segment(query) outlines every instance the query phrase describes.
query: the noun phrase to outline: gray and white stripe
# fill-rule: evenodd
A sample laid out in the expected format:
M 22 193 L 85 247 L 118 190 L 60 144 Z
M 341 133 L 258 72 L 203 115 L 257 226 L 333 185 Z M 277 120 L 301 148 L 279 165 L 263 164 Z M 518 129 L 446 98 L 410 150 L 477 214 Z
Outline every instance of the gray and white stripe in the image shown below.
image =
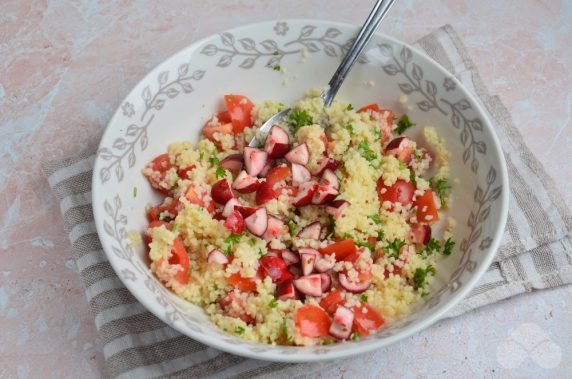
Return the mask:
M 224 353 L 205 346 L 173 330 L 145 309 L 125 288 L 107 261 L 96 233 L 91 206 L 91 182 L 94 154 L 85 153 L 77 157 L 46 165 L 45 170 L 50 185 L 59 201 L 67 232 L 76 254 L 76 263 L 85 286 L 87 298 L 94 313 L 96 326 L 100 332 L 106 365 L 104 376 L 122 378 L 167 377 L 203 377 L 207 378 L 248 377 L 298 377 L 316 372 L 328 364 L 296 364 L 274 363 L 252 360 Z M 554 287 L 572 282 L 572 243 L 570 239 L 572 216 L 555 186 L 538 161 L 524 144 L 506 109 L 499 99 L 488 94 L 476 69 L 459 38 L 450 26 L 446 26 L 418 41 L 417 46 L 446 68 L 476 94 L 494 122 L 506 155 L 511 185 L 509 219 L 497 257 L 478 285 L 467 298 L 446 316 L 453 317 L 475 308 L 530 291 Z

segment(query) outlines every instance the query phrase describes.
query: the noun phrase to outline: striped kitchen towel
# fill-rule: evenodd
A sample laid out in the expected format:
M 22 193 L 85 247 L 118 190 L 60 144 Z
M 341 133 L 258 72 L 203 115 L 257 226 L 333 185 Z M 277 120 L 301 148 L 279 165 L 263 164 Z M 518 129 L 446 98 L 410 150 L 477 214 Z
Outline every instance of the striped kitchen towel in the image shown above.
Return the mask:
M 46 165 L 45 169 L 49 183 L 60 203 L 66 229 L 75 250 L 77 266 L 86 288 L 86 294 L 95 316 L 95 322 L 101 338 L 105 363 L 104 376 L 122 378 L 165 377 L 293 377 L 309 375 L 329 364 L 293 364 L 258 361 L 221 352 L 203 345 L 173 330 L 140 305 L 122 284 L 107 260 L 96 233 L 91 206 L 91 181 L 94 158 L 93 151 L 63 161 Z M 505 152 L 510 182 L 510 206 L 507 227 L 495 260 L 473 292 L 445 317 L 457 316 L 469 310 L 523 293 L 559 286 L 572 282 L 572 247 L 571 242 L 572 216 L 552 180 L 526 146 L 499 98 L 488 94 L 473 64 L 459 38 L 450 26 L 445 26 L 418 41 L 416 45 L 453 74 L 476 94 L 493 121 Z M 375 354 L 383 354 L 382 349 Z

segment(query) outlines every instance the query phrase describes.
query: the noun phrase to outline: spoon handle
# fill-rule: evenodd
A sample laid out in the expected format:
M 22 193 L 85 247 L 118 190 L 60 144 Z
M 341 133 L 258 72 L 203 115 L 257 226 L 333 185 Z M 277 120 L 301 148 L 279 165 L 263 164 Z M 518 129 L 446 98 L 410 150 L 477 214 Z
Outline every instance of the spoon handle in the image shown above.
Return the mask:
M 393 4 L 395 0 L 378 0 L 362 27 L 353 43 L 346 53 L 336 71 L 328 83 L 328 88 L 323 94 L 324 103 L 326 107 L 329 107 L 350 70 L 353 65 L 375 32 L 378 26 Z

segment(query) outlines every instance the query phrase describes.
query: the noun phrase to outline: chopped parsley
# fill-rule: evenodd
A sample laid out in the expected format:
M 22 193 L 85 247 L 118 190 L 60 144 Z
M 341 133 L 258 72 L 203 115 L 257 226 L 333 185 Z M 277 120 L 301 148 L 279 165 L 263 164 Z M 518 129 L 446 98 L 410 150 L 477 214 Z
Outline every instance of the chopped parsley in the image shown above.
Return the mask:
M 354 134 L 353 125 L 351 124 L 346 124 L 344 127 L 344 129 L 346 129 L 350 135 L 350 136 L 354 136 Z
M 308 125 L 312 125 L 313 121 L 312 117 L 304 110 L 296 108 L 288 115 L 290 125 L 296 133 L 301 127 Z
M 448 256 L 452 253 L 452 250 L 456 243 L 449 237 L 443 244 L 435 238 L 431 238 L 424 248 L 423 252 L 429 255 L 435 253 L 441 252 L 443 255 Z
M 360 334 L 358 333 L 352 333 L 351 337 L 352 341 L 354 341 L 355 342 L 360 340 Z
M 389 242 L 387 246 L 383 248 L 386 253 L 390 255 L 390 257 L 396 258 L 397 259 L 399 257 L 402 246 L 403 248 L 406 244 L 406 242 L 400 239 L 394 239 L 393 241 Z
M 256 240 L 256 239 L 252 237 L 252 238 L 249 239 L 249 243 L 251 246 L 255 246 L 257 241 Z
M 377 154 L 371 149 L 366 141 L 361 141 L 359 145 L 358 144 L 358 149 L 361 156 L 369 162 L 373 161 L 373 160 L 377 159 Z
M 217 179 L 226 177 L 226 171 L 223 166 L 218 166 L 216 170 L 215 175 Z
M 225 256 L 230 256 L 231 252 L 232 246 L 238 243 L 243 235 L 244 234 L 236 234 L 232 233 L 229 237 L 225 238 L 223 242 L 227 244 L 228 244 L 224 252 Z
M 414 284 L 416 289 L 421 289 L 425 287 L 428 274 L 429 275 L 434 275 L 435 273 L 435 269 L 430 265 L 425 268 L 417 268 L 414 274 L 413 279 Z
M 287 226 L 289 230 L 290 235 L 294 236 L 297 232 L 299 228 L 298 227 L 294 220 L 290 219 L 287 223 Z
M 322 341 L 322 345 L 324 345 L 324 346 L 333 344 L 333 341 L 330 339 L 325 339 Z
M 421 160 L 423 159 L 423 155 L 422 151 L 416 149 L 413 154 L 416 159 Z
M 448 238 L 445 242 L 443 249 L 443 255 L 447 256 L 451 255 L 453 247 L 455 246 L 455 242 L 450 238 Z
M 411 169 L 409 175 L 410 182 L 414 184 L 415 185 L 417 185 L 416 178 L 416 176 L 414 170 Z
M 404 114 L 399 120 L 397 124 L 397 128 L 394 130 L 399 134 L 405 133 L 405 129 L 406 130 L 414 125 L 410 120 L 407 114 Z
M 342 239 L 352 239 L 353 241 L 354 237 L 350 234 L 348 233 L 344 233 L 342 237 Z
M 278 55 L 281 53 L 278 51 L 276 51 L 272 54 L 274 55 Z
M 201 152 L 199 158 L 199 160 L 203 160 L 204 156 L 204 152 Z
M 215 150 L 211 156 L 210 156 L 208 160 L 211 165 L 214 166 L 219 164 L 218 152 Z
M 269 307 L 272 308 L 276 308 L 278 304 L 276 299 L 271 299 L 273 300 L 269 303 Z
M 384 232 L 385 231 L 381 230 L 378 232 L 377 239 L 376 237 L 377 241 L 379 241 L 383 240 L 384 236 Z
M 240 335 L 241 335 L 245 332 L 245 328 L 241 326 L 237 326 L 235 329 L 235 334 Z
M 348 104 L 346 108 L 346 110 L 350 111 L 354 109 L 353 105 L 352 104 Z
M 367 241 L 365 242 L 356 241 L 355 244 L 360 247 L 367 247 L 369 250 L 374 251 L 375 249 L 375 245 Z
M 367 303 L 368 302 L 368 298 L 365 294 L 361 294 L 363 295 L 360 295 L 360 301 L 364 303 Z
M 424 250 L 427 254 L 431 254 L 437 252 L 441 250 L 441 245 L 439 241 L 433 238 L 430 238 L 430 239 L 426 246 L 425 246 Z
M 332 215 L 328 215 L 329 225 L 330 229 L 328 233 L 325 237 L 325 239 L 327 239 L 331 237 L 335 237 L 335 220 Z
M 260 247 L 258 250 L 258 253 L 260 257 L 264 256 L 264 252 Z
M 372 214 L 374 215 L 369 215 L 368 218 L 372 220 L 375 224 L 381 224 L 381 222 L 382 222 L 380 217 L 379 214 Z
M 273 70 L 276 71 L 281 71 L 281 66 L 279 64 L 275 64 L 273 67 Z
M 138 191 L 137 187 L 134 187 L 133 190 L 133 197 L 135 198 L 137 195 Z
M 381 129 L 376 129 L 378 128 L 374 129 L 374 131 L 373 131 L 376 138 L 381 140 L 382 138 L 382 133 Z
M 430 186 L 434 192 L 438 195 L 442 205 L 444 207 L 446 206 L 447 202 L 448 195 L 451 188 L 451 187 L 446 179 L 443 178 L 439 179 L 435 179 L 433 178 L 429 180 L 429 182 Z

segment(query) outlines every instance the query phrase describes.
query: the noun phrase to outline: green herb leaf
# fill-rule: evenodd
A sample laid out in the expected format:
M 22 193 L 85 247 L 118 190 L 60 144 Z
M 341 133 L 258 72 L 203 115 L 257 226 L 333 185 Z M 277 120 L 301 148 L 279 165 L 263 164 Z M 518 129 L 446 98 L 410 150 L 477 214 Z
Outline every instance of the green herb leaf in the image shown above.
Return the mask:
M 369 162 L 373 161 L 373 160 L 377 159 L 377 154 L 371 149 L 366 141 L 361 141 L 359 145 L 358 144 L 358 149 L 360 153 L 361 156 Z
M 276 308 L 278 305 L 277 300 L 275 299 L 271 299 L 273 300 L 269 303 L 269 307 L 272 308 Z
M 425 252 L 430 255 L 441 250 L 441 245 L 439 241 L 433 238 L 430 238 L 429 242 L 427 244 L 424 249 Z
M 213 166 L 215 166 L 219 164 L 218 152 L 215 150 L 211 156 L 209 158 L 209 163 Z
M 387 246 L 383 248 L 384 251 L 392 257 L 397 259 L 399 257 L 402 246 L 403 248 L 406 244 L 406 242 L 400 239 L 394 239 L 394 240 L 390 242 Z
M 346 124 L 344 127 L 344 129 L 346 129 L 350 135 L 350 136 L 354 136 L 354 134 L 353 125 L 351 124 Z
M 275 64 L 273 67 L 273 70 L 276 71 L 281 71 L 281 66 L 279 64 Z
M 226 177 L 226 171 L 223 166 L 218 166 L 215 173 L 216 178 L 218 179 Z
M 322 345 L 324 345 L 324 346 L 333 344 L 333 340 L 329 339 L 325 339 L 322 341 Z
M 241 234 L 237 234 L 233 233 L 231 235 L 224 239 L 224 242 L 230 244 L 234 244 L 238 243 L 243 235 L 241 232 Z
M 368 218 L 369 218 L 376 224 L 381 224 L 381 222 L 382 222 L 380 217 L 379 214 L 372 214 L 374 215 L 369 215 Z
M 447 256 L 451 255 L 453 247 L 455 246 L 455 242 L 450 238 L 448 238 L 445 242 L 443 249 L 443 255 Z
M 235 334 L 240 335 L 241 335 L 245 332 L 245 328 L 241 326 L 237 326 L 235 329 Z
M 281 53 L 278 51 L 276 51 L 272 54 L 274 55 L 278 55 Z
M 225 249 L 224 253 L 226 256 L 230 256 L 233 245 L 237 244 L 240 240 L 241 238 L 244 234 L 243 233 L 239 234 L 234 234 L 234 233 L 229 236 L 222 241 L 227 244 L 228 244 L 226 248 Z
M 252 238 L 249 239 L 249 242 L 250 246 L 255 246 L 257 241 L 256 240 L 256 239 L 252 237 Z
M 381 129 L 376 129 L 378 128 L 374 129 L 374 134 L 377 139 L 380 140 L 382 139 L 382 133 Z
M 344 233 L 342 237 L 342 239 L 352 239 L 353 241 L 354 237 L 350 234 L 348 233 Z
M 402 134 L 406 130 L 414 125 L 410 120 L 407 114 L 404 114 L 399 120 L 397 125 L 398 125 L 396 129 L 395 130 L 398 134 Z
M 416 178 L 416 176 L 414 170 L 410 169 L 409 172 L 409 176 L 410 182 L 414 184 L 415 185 L 417 185 Z
M 133 190 L 133 197 L 135 198 L 137 195 L 138 191 L 137 187 L 134 187 Z
M 203 160 L 204 156 L 204 152 L 200 152 L 199 160 Z
M 414 153 L 413 153 L 416 159 L 421 160 L 423 159 L 423 155 L 422 151 L 416 149 L 415 151 L 414 149 Z
M 377 241 L 379 241 L 383 240 L 384 236 L 384 232 L 385 231 L 381 230 L 378 232 L 377 239 L 376 237 Z
M 368 302 L 368 298 L 365 294 L 361 294 L 363 295 L 360 295 L 360 301 L 364 303 L 367 303 Z
M 301 127 L 313 124 L 313 120 L 311 116 L 304 110 L 296 108 L 288 115 L 290 125 L 291 125 L 295 134 Z
M 352 341 L 354 341 L 355 342 L 360 340 L 360 334 L 358 333 L 352 333 L 351 337 Z
M 451 187 L 446 179 L 442 178 L 441 179 L 437 179 L 431 178 L 429 182 L 431 189 L 438 195 L 442 205 L 444 207 L 446 206 L 448 197 Z
M 350 111 L 354 109 L 353 105 L 352 104 L 348 104 L 346 108 L 346 110 Z
M 375 250 L 375 245 L 369 242 L 366 242 L 356 241 L 355 244 L 360 247 L 366 247 L 370 250 L 373 251 Z
M 429 275 L 434 275 L 435 271 L 434 267 L 430 265 L 425 268 L 425 269 L 421 268 L 417 268 L 414 274 L 413 279 L 414 285 L 416 289 L 421 289 L 425 287 L 428 274 Z
M 290 235 L 295 236 L 298 230 L 298 226 L 297 225 L 294 221 L 295 220 L 289 219 L 291 220 L 288 220 L 287 224 L 289 231 Z

